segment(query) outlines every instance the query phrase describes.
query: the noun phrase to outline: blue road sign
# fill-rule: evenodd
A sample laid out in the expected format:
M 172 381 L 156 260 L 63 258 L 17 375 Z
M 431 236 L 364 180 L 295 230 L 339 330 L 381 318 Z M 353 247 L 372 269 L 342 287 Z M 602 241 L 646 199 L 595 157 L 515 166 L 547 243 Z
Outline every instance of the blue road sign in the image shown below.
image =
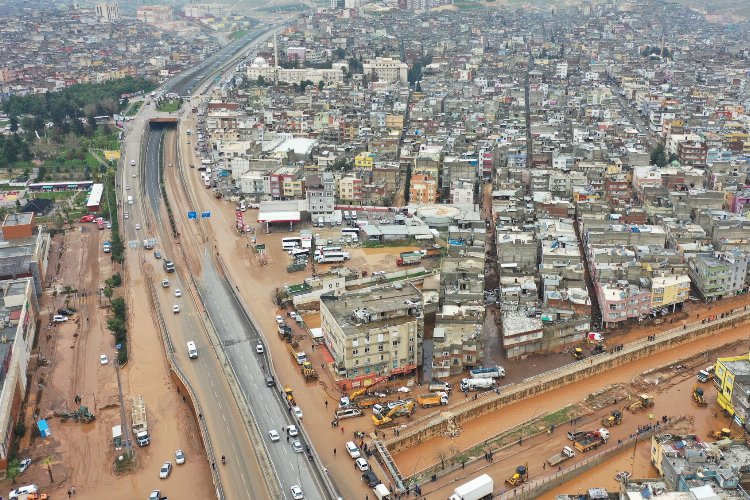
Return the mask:
M 197 219 L 197 212 L 193 211 L 190 211 L 187 213 L 188 219 Z
M 201 212 L 201 217 L 204 218 L 210 218 L 211 214 L 211 212 L 209 211 L 205 211 Z

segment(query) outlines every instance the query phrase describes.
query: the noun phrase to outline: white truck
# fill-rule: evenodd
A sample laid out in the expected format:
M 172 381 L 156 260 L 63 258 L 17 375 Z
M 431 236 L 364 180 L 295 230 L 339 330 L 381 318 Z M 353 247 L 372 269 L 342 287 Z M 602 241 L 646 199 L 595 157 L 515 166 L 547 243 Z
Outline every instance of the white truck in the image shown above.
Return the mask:
M 377 485 L 373 489 L 375 496 L 378 500 L 390 500 L 392 497 L 389 490 L 383 483 Z
M 150 444 L 150 438 L 148 431 L 145 402 L 142 395 L 134 398 L 132 405 L 132 429 L 134 434 L 135 434 L 138 445 L 142 447 Z
M 475 500 L 488 499 L 492 498 L 494 485 L 493 480 L 489 475 L 484 474 L 476 478 L 455 488 L 453 495 L 449 496 L 449 500 Z
M 494 384 L 494 380 L 491 378 L 464 378 L 461 382 L 461 391 L 465 392 L 469 391 L 484 390 L 493 388 Z
M 547 459 L 547 463 L 548 463 L 552 466 L 556 466 L 561 463 L 575 456 L 576 452 L 572 448 L 568 446 L 564 446 L 561 452 Z
M 505 377 L 505 371 L 503 367 L 499 366 L 494 366 L 490 367 L 484 367 L 472 369 L 470 371 L 471 378 L 477 379 L 480 378 L 501 378 Z
M 429 391 L 434 392 L 450 392 L 452 389 L 452 385 L 449 383 L 437 380 L 434 380 L 429 383 L 428 387 Z

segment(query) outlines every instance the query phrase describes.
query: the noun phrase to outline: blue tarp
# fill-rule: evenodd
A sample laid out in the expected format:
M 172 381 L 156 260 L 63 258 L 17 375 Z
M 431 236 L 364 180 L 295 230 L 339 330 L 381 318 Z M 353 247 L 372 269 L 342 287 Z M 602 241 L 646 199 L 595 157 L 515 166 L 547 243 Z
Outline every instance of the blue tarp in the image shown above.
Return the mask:
M 40 420 L 37 422 L 37 426 L 40 432 L 41 437 L 48 437 L 52 434 L 47 423 L 46 420 Z

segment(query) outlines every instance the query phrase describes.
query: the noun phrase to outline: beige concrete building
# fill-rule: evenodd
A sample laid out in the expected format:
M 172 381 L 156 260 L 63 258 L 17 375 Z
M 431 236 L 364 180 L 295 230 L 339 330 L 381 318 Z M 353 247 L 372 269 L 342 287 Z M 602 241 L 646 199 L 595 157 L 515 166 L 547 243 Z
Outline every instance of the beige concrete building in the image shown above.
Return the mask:
M 158 24 L 167 23 L 172 21 L 172 9 L 170 6 L 158 5 L 153 5 L 149 6 L 143 6 L 137 8 L 136 16 L 138 20 L 150 24 Z
M 366 61 L 363 65 L 363 73 L 369 77 L 376 76 L 379 81 L 392 82 L 407 81 L 407 76 L 408 68 L 407 64 L 398 60 L 391 58 L 386 58 L 378 57 L 373 60 Z
M 324 341 L 335 361 L 335 367 L 339 375 L 350 378 L 366 374 L 401 374 L 415 371 L 421 362 L 421 348 L 423 333 L 424 302 L 421 292 L 411 283 L 400 285 L 384 285 L 361 290 L 345 292 L 338 297 L 322 296 L 320 302 L 321 324 Z

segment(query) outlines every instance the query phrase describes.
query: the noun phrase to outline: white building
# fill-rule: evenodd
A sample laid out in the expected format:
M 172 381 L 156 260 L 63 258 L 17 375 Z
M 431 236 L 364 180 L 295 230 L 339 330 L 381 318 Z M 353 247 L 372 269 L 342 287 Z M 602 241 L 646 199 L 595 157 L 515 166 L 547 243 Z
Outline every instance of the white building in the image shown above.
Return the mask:
M 378 57 L 373 60 L 367 60 L 363 65 L 363 73 L 368 76 L 375 75 L 379 81 L 391 82 L 406 81 L 408 77 L 408 68 L 407 64 L 398 60 L 391 58 L 386 58 Z
M 97 19 L 101 22 L 110 23 L 108 22 L 116 21 L 120 19 L 119 7 L 116 3 L 109 3 L 104 2 L 96 4 L 95 9 Z

